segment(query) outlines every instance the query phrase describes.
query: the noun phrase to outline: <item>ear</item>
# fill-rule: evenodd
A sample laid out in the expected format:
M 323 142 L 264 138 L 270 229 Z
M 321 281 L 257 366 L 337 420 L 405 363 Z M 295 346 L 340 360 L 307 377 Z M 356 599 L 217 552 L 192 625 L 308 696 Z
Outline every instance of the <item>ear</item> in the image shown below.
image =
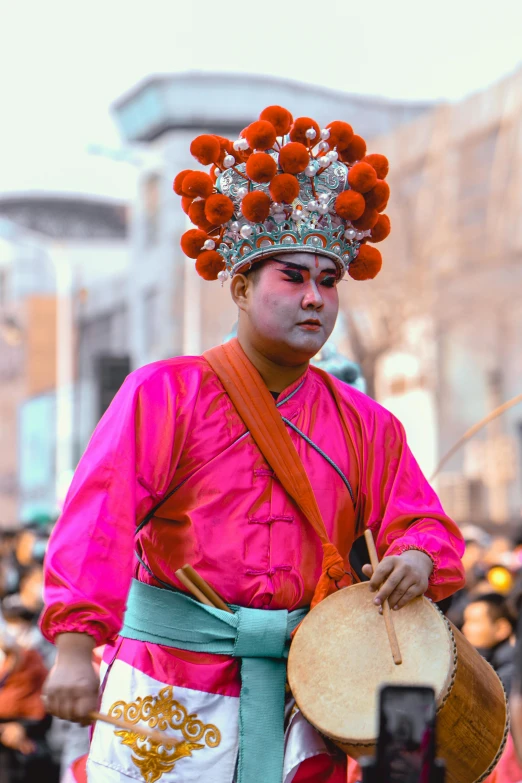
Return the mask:
M 501 617 L 496 621 L 495 626 L 495 638 L 498 643 L 502 642 L 509 638 L 512 634 L 513 630 L 511 625 L 507 619 Z
M 231 279 L 230 290 L 233 301 L 240 310 L 247 310 L 252 284 L 248 277 L 241 274 L 237 274 Z

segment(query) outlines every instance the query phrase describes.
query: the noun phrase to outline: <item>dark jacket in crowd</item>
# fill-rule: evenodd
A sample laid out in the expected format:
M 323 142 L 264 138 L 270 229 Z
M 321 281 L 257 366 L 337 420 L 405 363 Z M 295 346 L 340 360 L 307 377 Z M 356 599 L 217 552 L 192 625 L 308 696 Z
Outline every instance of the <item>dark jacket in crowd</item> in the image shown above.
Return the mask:
M 511 690 L 515 669 L 515 648 L 508 639 L 494 647 L 489 649 L 477 649 L 480 653 L 492 666 L 500 678 L 504 686 L 507 696 L 509 696 Z

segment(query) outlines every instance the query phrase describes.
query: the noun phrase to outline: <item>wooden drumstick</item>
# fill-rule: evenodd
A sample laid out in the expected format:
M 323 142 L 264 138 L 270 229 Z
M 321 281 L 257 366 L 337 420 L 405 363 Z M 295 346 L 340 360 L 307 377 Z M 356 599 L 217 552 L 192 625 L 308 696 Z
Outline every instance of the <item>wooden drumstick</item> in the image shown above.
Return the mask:
M 383 615 L 388 636 L 394 662 L 397 665 L 402 664 L 402 658 L 394 626 L 388 599 L 385 599 L 382 606 Z M 370 559 L 374 574 L 379 564 L 378 557 L 372 533 L 368 528 L 364 533 Z
M 233 613 L 231 609 L 227 606 L 221 598 L 201 576 L 190 565 L 186 565 L 179 569 L 175 572 L 178 579 L 196 599 L 205 605 L 220 609 L 229 613 Z
M 232 611 L 219 595 L 197 572 L 193 567 L 186 563 L 181 569 L 184 574 L 216 608 L 220 609 L 229 613 L 233 613 Z
M 176 743 L 176 740 L 165 735 L 160 732 L 132 724 L 122 719 L 95 711 L 89 712 L 89 718 L 93 721 L 100 721 L 139 735 L 161 745 L 171 745 Z
M 184 572 L 182 569 L 178 569 L 175 574 L 178 579 L 195 598 L 200 602 L 208 606 L 214 606 L 211 600 L 208 599 L 204 594 L 191 580 Z

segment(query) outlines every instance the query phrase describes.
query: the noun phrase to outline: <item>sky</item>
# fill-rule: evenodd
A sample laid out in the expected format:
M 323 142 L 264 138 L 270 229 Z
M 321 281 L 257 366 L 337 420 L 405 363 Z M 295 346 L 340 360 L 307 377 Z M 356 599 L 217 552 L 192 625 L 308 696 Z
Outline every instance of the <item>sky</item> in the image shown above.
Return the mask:
M 90 0 L 84 3 L 59 0 L 4 0 L 0 36 L 0 191 L 59 186 L 65 182 L 87 181 L 89 174 L 103 171 L 115 195 L 124 195 L 130 174 L 128 164 L 97 160 L 87 151 L 94 145 L 116 149 L 122 145 L 109 111 L 112 102 L 149 74 L 193 70 L 242 71 L 290 78 L 356 93 L 403 100 L 456 100 L 485 88 L 522 65 L 522 0 L 439 0 L 435 5 L 421 0 L 330 0 L 323 4 L 314 0 L 219 3 L 215 0 Z

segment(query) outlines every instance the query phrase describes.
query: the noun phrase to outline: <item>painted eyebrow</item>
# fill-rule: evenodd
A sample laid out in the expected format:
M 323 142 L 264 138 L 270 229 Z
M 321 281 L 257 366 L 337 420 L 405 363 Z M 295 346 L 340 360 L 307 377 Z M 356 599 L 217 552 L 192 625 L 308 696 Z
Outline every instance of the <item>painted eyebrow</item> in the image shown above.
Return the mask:
M 301 271 L 310 271 L 310 269 L 306 266 L 293 263 L 277 259 L 273 260 L 281 264 L 290 269 Z M 337 269 L 333 268 L 321 270 L 321 274 L 336 275 L 337 273 Z

